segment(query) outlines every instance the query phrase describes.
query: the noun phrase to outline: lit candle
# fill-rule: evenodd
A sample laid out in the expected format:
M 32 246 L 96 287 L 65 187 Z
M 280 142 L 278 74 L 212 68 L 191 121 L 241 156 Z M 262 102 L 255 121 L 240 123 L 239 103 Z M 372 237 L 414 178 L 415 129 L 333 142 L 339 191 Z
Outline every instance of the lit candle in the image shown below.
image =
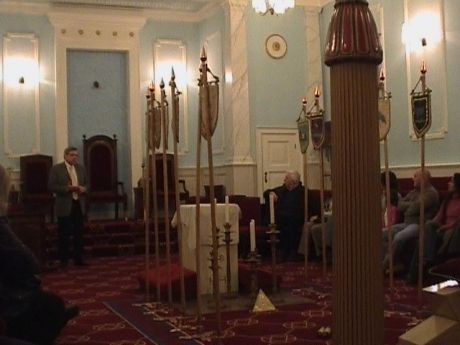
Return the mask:
M 275 224 L 275 219 L 274 202 L 274 194 L 272 193 L 270 193 L 269 197 L 270 215 L 270 222 L 271 224 Z
M 254 252 L 256 247 L 255 230 L 255 220 L 253 219 L 251 219 L 250 224 L 250 251 L 253 252 Z
M 225 197 L 225 223 L 229 223 L 229 197 L 227 194 Z

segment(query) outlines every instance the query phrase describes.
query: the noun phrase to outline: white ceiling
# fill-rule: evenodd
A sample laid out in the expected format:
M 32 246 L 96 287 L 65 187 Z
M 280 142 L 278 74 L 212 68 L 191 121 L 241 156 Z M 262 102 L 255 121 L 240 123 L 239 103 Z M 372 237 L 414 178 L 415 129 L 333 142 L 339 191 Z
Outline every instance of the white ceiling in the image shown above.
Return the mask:
M 144 9 L 163 10 L 181 11 L 190 12 L 196 12 L 201 10 L 206 6 L 212 4 L 218 4 L 222 0 L 24 0 L 21 2 L 31 2 L 54 5 L 87 6 L 99 7 L 132 8 Z

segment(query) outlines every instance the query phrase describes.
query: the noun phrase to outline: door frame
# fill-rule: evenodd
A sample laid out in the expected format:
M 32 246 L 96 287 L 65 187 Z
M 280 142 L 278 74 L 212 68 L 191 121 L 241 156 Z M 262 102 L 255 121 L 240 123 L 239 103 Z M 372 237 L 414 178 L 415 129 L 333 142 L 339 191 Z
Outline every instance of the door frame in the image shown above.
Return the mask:
M 257 194 L 263 201 L 263 173 L 263 152 L 262 137 L 266 134 L 284 134 L 291 135 L 295 134 L 298 139 L 298 128 L 261 128 L 256 128 L 256 146 L 257 168 Z M 300 164 L 301 168 L 299 172 L 303 177 L 303 164 Z M 298 156 L 301 158 L 301 155 Z M 300 146 L 299 151 L 300 153 Z

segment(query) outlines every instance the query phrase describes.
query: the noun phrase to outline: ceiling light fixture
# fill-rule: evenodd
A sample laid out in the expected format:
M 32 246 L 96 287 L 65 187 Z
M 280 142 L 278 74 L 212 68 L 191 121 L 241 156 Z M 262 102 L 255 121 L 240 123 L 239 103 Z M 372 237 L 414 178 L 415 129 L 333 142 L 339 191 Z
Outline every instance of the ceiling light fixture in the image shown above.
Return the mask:
M 273 14 L 279 15 L 285 13 L 286 10 L 290 8 L 294 8 L 295 4 L 295 0 L 252 0 L 252 5 L 255 11 L 260 14 L 264 15 L 268 13 Z

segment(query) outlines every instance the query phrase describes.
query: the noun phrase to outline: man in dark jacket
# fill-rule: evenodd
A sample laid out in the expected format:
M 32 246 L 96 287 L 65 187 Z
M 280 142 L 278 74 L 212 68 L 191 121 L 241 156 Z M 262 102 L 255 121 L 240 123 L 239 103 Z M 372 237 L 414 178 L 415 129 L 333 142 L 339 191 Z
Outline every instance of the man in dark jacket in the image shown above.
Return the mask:
M 296 256 L 305 216 L 305 204 L 304 197 L 305 189 L 300 180 L 300 174 L 296 171 L 287 171 L 285 176 L 283 185 L 264 192 L 264 196 L 267 204 L 270 194 L 274 194 L 275 208 L 275 220 L 277 227 L 280 232 L 280 244 L 284 260 L 292 260 Z M 318 207 L 309 199 L 309 214 L 317 214 Z

